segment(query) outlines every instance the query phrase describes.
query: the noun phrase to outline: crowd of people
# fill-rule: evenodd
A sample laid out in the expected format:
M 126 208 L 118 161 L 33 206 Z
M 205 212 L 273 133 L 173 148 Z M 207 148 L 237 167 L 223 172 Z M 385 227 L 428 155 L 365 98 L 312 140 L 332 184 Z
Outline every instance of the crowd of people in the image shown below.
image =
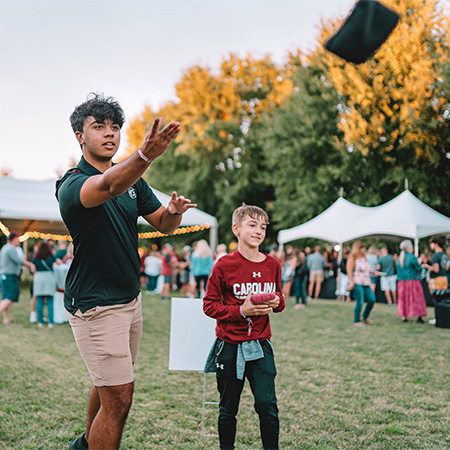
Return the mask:
M 184 245 L 179 252 L 170 243 L 165 243 L 160 250 L 149 250 L 145 247 L 140 249 L 141 265 L 140 273 L 141 287 L 149 294 L 160 294 L 161 300 L 168 300 L 171 292 L 181 290 L 181 296 L 192 298 L 203 298 L 214 263 L 223 256 L 227 254 L 227 245 L 219 244 L 214 252 L 206 240 L 202 239 L 190 245 Z
M 448 286 L 449 268 L 448 257 L 445 251 L 445 236 L 435 236 L 430 239 L 430 251 L 426 251 L 416 258 L 414 254 L 414 247 L 411 241 L 405 240 L 399 244 L 399 253 L 391 253 L 386 245 L 379 248 L 373 244 L 367 250 L 363 241 L 355 241 L 351 248 L 344 248 L 340 257 L 335 250 L 322 250 L 320 246 L 316 246 L 313 251 L 308 247 L 300 249 L 289 246 L 281 250 L 274 246 L 271 253 L 281 261 L 283 293 L 287 300 L 292 295 L 295 299 L 294 309 L 304 308 L 309 300 L 319 297 L 323 286 L 327 279 L 336 278 L 336 296 L 339 300 L 349 302 L 355 300 L 354 326 L 362 327 L 366 324 L 372 325 L 373 321 L 369 317 L 376 300 L 377 285 L 388 305 L 396 305 L 399 317 L 405 322 L 414 317 L 422 324 L 427 313 L 423 285 L 427 285 L 431 294 L 436 290 L 445 290 Z
M 0 311 L 3 315 L 3 323 L 7 325 L 13 322 L 9 315 L 9 307 L 14 303 L 18 302 L 20 292 L 19 281 L 23 266 L 28 267 L 32 276 L 32 282 L 30 288 L 30 323 L 37 323 L 38 328 L 42 328 L 47 321 L 48 328 L 55 327 L 54 313 L 54 298 L 59 286 L 55 274 L 55 267 L 62 264 L 70 265 L 73 255 L 73 244 L 66 241 L 58 241 L 57 247 L 52 239 L 37 241 L 27 259 L 20 245 L 19 236 L 16 232 L 11 232 L 7 238 L 7 243 L 0 251 L 0 263 L 2 299 L 0 306 Z M 43 316 L 45 307 L 47 308 L 47 315 Z
M 309 300 L 320 297 L 321 289 L 328 278 L 336 278 L 336 297 L 343 302 L 356 301 L 354 325 L 372 324 L 369 314 L 376 301 L 375 295 L 377 283 L 388 305 L 396 305 L 403 323 L 414 317 L 421 323 L 427 314 L 423 288 L 421 280 L 425 280 L 431 292 L 437 289 L 447 289 L 448 258 L 445 252 L 445 237 L 437 236 L 430 239 L 430 249 L 416 258 L 413 245 L 408 239 L 399 244 L 399 253 L 390 253 L 388 247 L 372 245 L 366 250 L 365 244 L 357 240 L 351 248 L 344 248 L 340 257 L 335 250 L 324 250 L 320 247 L 299 249 L 289 245 L 282 249 L 275 245 L 271 247 L 270 254 L 279 260 L 282 268 L 282 290 L 286 299 L 295 297 L 294 309 L 305 308 Z M 3 248 L 3 269 L 1 269 L 4 291 L 0 311 L 3 315 L 3 323 L 8 324 L 12 322 L 8 312 L 10 306 L 17 301 L 19 289 L 15 282 L 23 266 L 27 266 L 33 275 L 33 281 L 31 285 L 30 321 L 41 327 L 47 322 L 50 329 L 54 326 L 53 313 L 53 299 L 57 289 L 54 273 L 55 267 L 60 264 L 69 264 L 73 258 L 73 244 L 66 241 L 43 240 L 36 243 L 27 261 L 24 256 L 17 234 L 12 232 Z M 168 300 L 173 292 L 180 291 L 182 297 L 203 298 L 214 263 L 227 252 L 227 245 L 219 244 L 214 252 L 206 240 L 202 239 L 190 245 L 185 245 L 178 251 L 169 243 L 164 243 L 160 249 L 150 250 L 145 247 L 140 248 L 141 266 L 140 275 L 141 286 L 147 294 L 159 294 L 162 300 Z M 361 316 L 361 311 L 364 303 L 366 307 Z M 48 314 L 44 317 L 44 306 Z

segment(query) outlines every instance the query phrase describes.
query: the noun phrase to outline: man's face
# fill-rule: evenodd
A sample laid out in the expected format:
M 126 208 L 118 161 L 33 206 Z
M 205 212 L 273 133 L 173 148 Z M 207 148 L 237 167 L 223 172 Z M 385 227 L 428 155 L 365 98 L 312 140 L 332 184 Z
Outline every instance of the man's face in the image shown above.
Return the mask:
M 235 235 L 239 238 L 241 242 L 252 248 L 260 247 L 258 246 L 264 241 L 266 234 L 266 230 L 267 226 L 266 222 L 258 218 L 253 218 L 249 216 L 245 216 L 243 220 L 241 225 L 233 224 L 232 228 Z
M 77 139 L 82 146 L 83 152 L 87 152 L 91 156 L 101 161 L 109 161 L 116 153 L 119 147 L 120 141 L 120 126 L 111 122 L 109 119 L 104 122 L 97 122 L 95 118 L 90 116 L 84 121 L 83 132 L 76 132 L 75 134 Z

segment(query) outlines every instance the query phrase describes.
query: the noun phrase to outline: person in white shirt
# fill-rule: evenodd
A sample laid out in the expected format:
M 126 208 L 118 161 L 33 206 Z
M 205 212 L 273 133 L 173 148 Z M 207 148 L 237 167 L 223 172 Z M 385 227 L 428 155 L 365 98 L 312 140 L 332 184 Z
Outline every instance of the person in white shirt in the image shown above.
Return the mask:
M 152 252 L 144 259 L 145 273 L 148 278 L 147 282 L 146 291 L 147 294 L 151 294 L 155 292 L 157 285 L 157 280 L 161 273 L 162 262 L 159 254 L 156 254 L 156 252 Z

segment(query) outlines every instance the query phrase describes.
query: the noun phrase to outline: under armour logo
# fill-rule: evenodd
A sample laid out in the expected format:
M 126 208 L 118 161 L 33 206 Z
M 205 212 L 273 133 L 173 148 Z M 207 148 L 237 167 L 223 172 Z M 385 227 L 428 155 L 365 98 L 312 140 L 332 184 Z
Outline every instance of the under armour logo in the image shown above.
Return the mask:
M 253 272 L 253 277 L 257 277 L 261 278 L 261 272 Z
M 218 369 L 224 370 L 222 369 L 224 369 L 224 365 L 222 364 L 216 363 L 217 370 Z

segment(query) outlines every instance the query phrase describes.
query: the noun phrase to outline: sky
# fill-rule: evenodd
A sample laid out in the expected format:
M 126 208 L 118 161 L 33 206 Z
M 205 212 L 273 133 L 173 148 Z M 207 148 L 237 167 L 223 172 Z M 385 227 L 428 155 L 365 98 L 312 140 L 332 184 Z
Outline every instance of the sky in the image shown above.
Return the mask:
M 155 108 L 167 101 L 175 99 L 174 85 L 181 79 L 183 71 L 196 64 L 218 69 L 221 60 L 231 52 L 243 57 L 249 52 L 258 57 L 268 54 L 278 63 L 283 63 L 288 52 L 298 48 L 305 50 L 315 46 L 320 19 L 348 15 L 356 0 L 89 0 L 0 0 L 0 170 L 8 170 L 14 178 L 40 180 L 56 178 L 70 168 L 71 160 L 79 161 L 81 151 L 70 127 L 69 117 L 75 107 L 84 101 L 90 92 L 100 92 L 116 98 L 124 109 L 127 119 L 123 129 L 121 149 L 126 148 L 126 126 L 147 105 Z

